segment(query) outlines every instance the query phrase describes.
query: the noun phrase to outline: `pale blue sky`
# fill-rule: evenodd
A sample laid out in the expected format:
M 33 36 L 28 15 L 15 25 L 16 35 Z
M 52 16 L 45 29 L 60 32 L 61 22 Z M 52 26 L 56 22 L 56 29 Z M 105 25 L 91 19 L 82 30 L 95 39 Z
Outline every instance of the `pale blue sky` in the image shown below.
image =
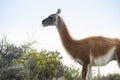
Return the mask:
M 55 28 L 56 27 L 51 26 L 47 28 L 43 28 L 41 24 L 41 21 L 49 15 L 53 13 L 55 13 L 58 8 L 61 8 L 62 10 L 61 16 L 62 16 L 70 31 L 71 35 L 75 38 L 80 38 L 78 39 L 84 38 L 89 36 L 100 35 L 108 37 L 116 37 L 120 38 L 120 0 L 0 0 L 0 39 L 3 35 L 7 35 L 8 40 L 16 44 L 20 44 L 27 40 L 28 39 L 27 32 L 30 36 L 34 33 L 35 33 L 34 38 L 36 40 L 41 44 L 36 47 L 40 49 L 43 48 L 50 50 L 57 50 L 63 54 L 64 61 L 66 64 L 70 64 L 69 63 L 70 58 L 67 58 L 68 55 L 67 54 L 64 49 L 62 45 L 57 31 Z M 109 69 L 117 65 L 115 64 L 117 63 L 111 63 L 111 66 L 109 66 L 106 68 L 110 67 Z M 115 71 L 114 70 L 110 72 L 110 73 Z M 104 70 L 103 73 L 105 72 Z

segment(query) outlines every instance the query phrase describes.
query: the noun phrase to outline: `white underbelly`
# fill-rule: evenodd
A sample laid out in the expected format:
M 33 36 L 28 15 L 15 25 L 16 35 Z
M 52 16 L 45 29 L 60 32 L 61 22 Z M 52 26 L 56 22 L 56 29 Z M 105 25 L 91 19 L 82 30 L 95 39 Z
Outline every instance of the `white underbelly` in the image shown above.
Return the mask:
M 90 62 L 91 65 L 94 66 L 101 66 L 105 65 L 114 59 L 114 55 L 116 47 L 112 47 L 114 48 L 110 48 L 112 49 L 110 50 L 106 53 L 107 54 L 96 58 L 92 56 L 90 56 L 91 61 Z

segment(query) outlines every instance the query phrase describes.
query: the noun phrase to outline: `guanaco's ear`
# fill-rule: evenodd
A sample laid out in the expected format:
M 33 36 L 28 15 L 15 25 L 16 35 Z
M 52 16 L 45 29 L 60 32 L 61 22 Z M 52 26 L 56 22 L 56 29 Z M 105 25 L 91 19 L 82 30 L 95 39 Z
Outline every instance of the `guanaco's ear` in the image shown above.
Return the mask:
M 56 14 L 60 14 L 61 12 L 60 8 L 59 8 Z

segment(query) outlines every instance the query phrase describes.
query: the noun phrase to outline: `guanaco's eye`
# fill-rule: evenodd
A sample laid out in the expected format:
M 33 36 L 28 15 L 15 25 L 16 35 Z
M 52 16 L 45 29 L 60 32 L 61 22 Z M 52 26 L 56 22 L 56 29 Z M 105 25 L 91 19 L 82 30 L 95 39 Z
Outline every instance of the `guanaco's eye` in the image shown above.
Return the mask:
M 51 16 L 48 18 L 52 20 L 55 18 Z

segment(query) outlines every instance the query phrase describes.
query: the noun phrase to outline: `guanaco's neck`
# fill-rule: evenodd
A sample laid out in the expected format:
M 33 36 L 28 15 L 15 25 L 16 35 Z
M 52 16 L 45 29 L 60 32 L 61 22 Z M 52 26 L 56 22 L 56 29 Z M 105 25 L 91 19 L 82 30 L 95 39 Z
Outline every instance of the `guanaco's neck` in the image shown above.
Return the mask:
M 62 18 L 59 16 L 58 19 L 58 23 L 57 24 L 59 25 L 56 26 L 58 30 L 60 37 L 64 46 L 67 50 L 69 52 L 72 46 L 72 42 L 74 41 L 72 37 L 71 37 L 67 28 Z

